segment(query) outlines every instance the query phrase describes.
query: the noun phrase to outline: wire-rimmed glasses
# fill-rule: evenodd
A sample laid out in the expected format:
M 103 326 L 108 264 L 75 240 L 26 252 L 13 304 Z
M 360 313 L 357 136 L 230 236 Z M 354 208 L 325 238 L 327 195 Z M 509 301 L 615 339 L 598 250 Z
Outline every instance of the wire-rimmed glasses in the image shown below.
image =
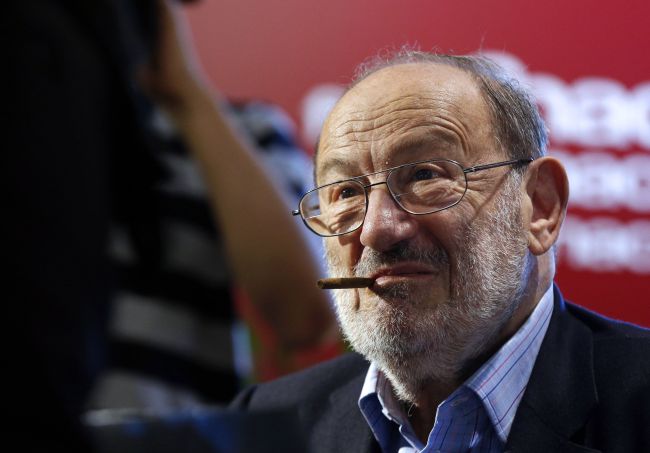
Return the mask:
M 352 232 L 361 227 L 364 221 L 368 205 L 368 195 L 370 188 L 385 183 L 394 201 L 405 211 L 414 215 L 426 215 L 447 209 L 456 205 L 461 201 L 467 190 L 467 174 L 483 170 L 510 165 L 526 165 L 533 161 L 531 157 L 473 166 L 465 168 L 458 162 L 447 159 L 434 159 L 409 163 L 372 173 L 323 185 L 309 191 L 301 199 L 297 210 L 292 211 L 293 216 L 300 215 L 306 226 L 317 235 L 324 237 L 338 236 Z M 369 176 L 387 173 L 385 181 L 368 184 L 363 182 Z

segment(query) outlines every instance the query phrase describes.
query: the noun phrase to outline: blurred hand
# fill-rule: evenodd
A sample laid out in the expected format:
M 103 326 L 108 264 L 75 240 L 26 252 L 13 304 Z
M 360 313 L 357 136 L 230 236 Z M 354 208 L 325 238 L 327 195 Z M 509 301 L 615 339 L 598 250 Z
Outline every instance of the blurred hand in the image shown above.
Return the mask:
M 158 0 L 159 28 L 158 44 L 157 49 L 148 65 L 143 67 L 138 77 L 143 85 L 144 89 L 172 114 L 178 113 L 187 107 L 194 99 L 205 97 L 209 85 L 201 69 L 191 44 L 191 38 L 187 24 L 178 6 L 169 0 Z

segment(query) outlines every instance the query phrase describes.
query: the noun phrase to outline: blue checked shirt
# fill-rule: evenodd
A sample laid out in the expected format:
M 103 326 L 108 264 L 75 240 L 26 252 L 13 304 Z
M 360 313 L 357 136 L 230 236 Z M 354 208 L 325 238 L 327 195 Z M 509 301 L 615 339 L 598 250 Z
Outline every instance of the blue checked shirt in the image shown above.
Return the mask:
M 425 445 L 417 437 L 406 415 L 394 395 L 387 379 L 372 363 L 369 368 L 359 401 L 359 406 L 384 453 L 447 452 L 459 452 L 486 453 L 503 451 L 517 409 L 527 384 L 542 341 L 549 323 L 553 308 L 552 286 L 546 292 L 532 314 L 515 334 L 478 370 L 469 379 L 438 406 L 434 426 Z

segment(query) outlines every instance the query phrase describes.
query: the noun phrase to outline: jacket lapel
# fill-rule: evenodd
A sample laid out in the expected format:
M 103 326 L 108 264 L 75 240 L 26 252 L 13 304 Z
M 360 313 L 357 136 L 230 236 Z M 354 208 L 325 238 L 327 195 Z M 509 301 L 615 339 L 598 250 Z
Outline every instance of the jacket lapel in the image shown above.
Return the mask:
M 540 452 L 592 452 L 597 451 L 579 445 L 581 435 L 592 410 L 597 403 L 597 398 L 593 370 L 593 348 L 591 331 L 569 314 L 559 291 L 555 286 L 554 291 L 554 312 L 530 378 L 528 385 L 516 414 L 506 447 L 506 451 L 533 453 Z
M 365 377 L 367 366 L 365 366 L 363 371 L 342 386 L 333 391 L 330 395 L 328 401 L 328 406 L 323 412 L 321 418 L 318 422 L 320 430 L 327 435 L 317 436 L 320 440 L 320 445 L 314 446 L 313 451 L 332 452 L 352 452 L 359 453 L 379 451 L 378 446 L 370 429 L 358 406 L 358 400 Z

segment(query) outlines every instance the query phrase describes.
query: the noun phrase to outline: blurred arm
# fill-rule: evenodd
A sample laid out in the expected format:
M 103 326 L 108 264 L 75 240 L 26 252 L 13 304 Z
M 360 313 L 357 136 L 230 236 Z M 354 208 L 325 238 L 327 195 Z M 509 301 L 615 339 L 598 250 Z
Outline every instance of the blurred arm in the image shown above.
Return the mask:
M 298 224 L 290 214 L 277 189 L 255 157 L 250 145 L 239 135 L 219 106 L 221 100 L 204 79 L 191 54 L 191 50 L 183 48 L 183 23 L 166 2 L 161 1 L 160 48 L 155 60 L 144 76 L 145 84 L 175 122 L 202 170 L 216 218 L 222 232 L 229 260 L 238 282 L 274 329 L 283 345 L 296 347 L 315 345 L 326 337 L 334 339 L 334 319 L 326 294 L 316 287 L 317 266 Z

